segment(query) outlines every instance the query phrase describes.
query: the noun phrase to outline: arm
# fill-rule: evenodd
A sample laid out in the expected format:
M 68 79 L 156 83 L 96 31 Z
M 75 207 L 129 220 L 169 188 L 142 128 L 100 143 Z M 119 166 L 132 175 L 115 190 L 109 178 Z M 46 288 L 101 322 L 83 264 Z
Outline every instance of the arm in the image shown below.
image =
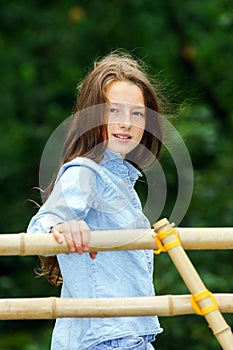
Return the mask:
M 71 166 L 65 170 L 57 181 L 48 199 L 33 218 L 30 223 L 27 231 L 31 233 L 51 232 L 58 243 L 62 243 L 63 239 L 62 240 L 63 234 L 71 252 L 77 252 L 80 254 L 84 251 L 88 251 L 88 246 L 90 239 L 90 229 L 84 220 L 85 220 L 94 200 L 96 191 L 95 181 L 96 175 L 92 169 L 84 166 Z M 93 258 L 95 254 L 91 254 Z

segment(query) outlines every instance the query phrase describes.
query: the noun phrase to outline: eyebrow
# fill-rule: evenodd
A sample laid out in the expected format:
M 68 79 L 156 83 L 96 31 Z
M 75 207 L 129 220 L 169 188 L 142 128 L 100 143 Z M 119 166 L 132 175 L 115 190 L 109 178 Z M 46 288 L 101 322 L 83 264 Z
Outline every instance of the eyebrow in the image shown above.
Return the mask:
M 133 107 L 139 109 L 143 109 L 143 111 L 146 107 L 145 106 L 137 105 L 133 105 Z
M 113 105 L 119 106 L 120 105 L 128 105 L 133 108 L 141 109 L 145 109 L 147 107 L 142 105 L 137 105 L 129 103 L 123 102 L 113 102 L 109 101 L 110 104 Z

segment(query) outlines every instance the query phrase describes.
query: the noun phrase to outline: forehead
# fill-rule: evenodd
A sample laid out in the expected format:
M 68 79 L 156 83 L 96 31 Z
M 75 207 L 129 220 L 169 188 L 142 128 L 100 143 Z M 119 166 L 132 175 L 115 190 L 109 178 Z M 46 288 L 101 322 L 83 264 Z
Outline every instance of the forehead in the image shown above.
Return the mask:
M 106 88 L 106 97 L 109 102 L 114 103 L 118 103 L 131 104 L 144 107 L 145 106 L 144 97 L 142 92 L 140 88 L 136 85 L 130 82 L 124 81 L 112 81 Z

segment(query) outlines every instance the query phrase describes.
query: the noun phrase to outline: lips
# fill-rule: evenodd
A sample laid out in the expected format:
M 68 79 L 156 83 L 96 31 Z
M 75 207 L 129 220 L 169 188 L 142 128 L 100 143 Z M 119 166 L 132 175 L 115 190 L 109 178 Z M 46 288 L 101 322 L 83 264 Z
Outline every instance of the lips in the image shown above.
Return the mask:
M 132 138 L 131 135 L 122 133 L 116 133 L 118 134 L 113 134 L 113 137 L 120 140 L 125 141 L 130 140 Z

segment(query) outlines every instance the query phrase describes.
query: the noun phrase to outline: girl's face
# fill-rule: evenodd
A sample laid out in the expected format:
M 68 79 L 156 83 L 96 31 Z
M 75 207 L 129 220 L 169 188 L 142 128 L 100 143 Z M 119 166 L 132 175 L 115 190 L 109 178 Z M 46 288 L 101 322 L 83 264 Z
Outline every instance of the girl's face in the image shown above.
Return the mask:
M 137 146 L 141 142 L 145 127 L 145 107 L 144 98 L 142 92 L 138 86 L 132 83 L 124 81 L 114 81 L 107 86 L 106 93 L 106 97 L 110 105 L 108 121 L 108 148 L 114 152 L 120 153 L 123 157 Z

